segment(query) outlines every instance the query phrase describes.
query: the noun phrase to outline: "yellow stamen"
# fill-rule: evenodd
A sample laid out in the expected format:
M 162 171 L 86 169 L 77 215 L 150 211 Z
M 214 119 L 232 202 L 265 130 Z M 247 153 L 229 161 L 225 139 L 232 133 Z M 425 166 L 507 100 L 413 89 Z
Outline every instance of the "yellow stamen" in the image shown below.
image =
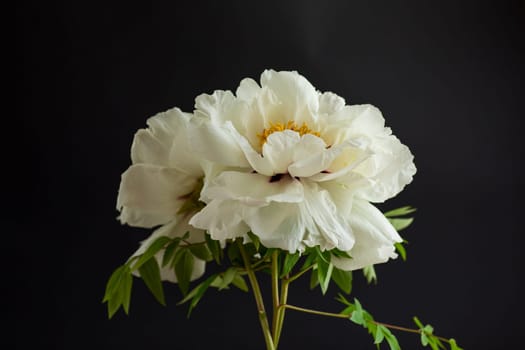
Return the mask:
M 298 133 L 302 136 L 306 134 L 311 134 L 319 137 L 320 133 L 309 128 L 306 122 L 305 122 L 300 126 L 295 123 L 295 121 L 289 121 L 285 124 L 280 122 L 274 123 L 270 122 L 270 127 L 264 129 L 261 134 L 257 134 L 260 140 L 261 146 L 265 143 L 270 135 L 275 132 L 280 132 L 286 130 L 290 130 L 294 131 Z

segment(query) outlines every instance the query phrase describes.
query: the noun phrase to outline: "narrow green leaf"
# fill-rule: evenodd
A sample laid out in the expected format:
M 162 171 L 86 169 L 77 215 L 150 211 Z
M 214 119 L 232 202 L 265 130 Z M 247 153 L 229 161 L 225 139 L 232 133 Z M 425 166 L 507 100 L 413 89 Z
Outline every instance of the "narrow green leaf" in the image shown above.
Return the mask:
M 382 331 L 387 342 L 391 350 L 401 350 L 400 346 L 397 339 L 391 332 L 388 328 L 384 327 L 382 330 Z
M 406 261 L 407 256 L 406 254 L 406 250 L 402 243 L 395 243 L 394 245 L 397 251 L 400 255 L 403 261 Z
M 159 267 L 156 258 L 151 258 L 143 263 L 139 268 L 139 272 L 142 279 L 148 288 L 152 293 L 158 302 L 163 305 L 166 305 L 161 279 Z
M 119 286 L 120 285 L 123 273 L 126 270 L 130 268 L 126 265 L 123 265 L 114 270 L 114 271 L 111 275 L 106 285 L 105 295 L 104 296 L 102 302 L 107 302 L 115 292 Z
M 345 296 L 340 293 L 338 293 L 338 295 L 336 299 L 338 301 L 348 306 L 354 306 L 353 304 L 348 301 L 345 297 Z
M 310 289 L 314 289 L 319 283 L 319 281 L 317 269 L 313 269 L 310 275 L 310 281 L 309 285 Z
M 232 284 L 238 288 L 243 291 L 248 292 L 249 290 L 248 286 L 243 276 L 237 273 L 232 281 Z
M 336 256 L 336 257 L 348 259 L 352 259 L 348 252 L 342 251 L 336 248 L 330 251 L 332 255 Z
M 351 293 L 352 285 L 352 271 L 344 271 L 334 267 L 332 273 L 332 278 L 338 286 L 344 293 L 349 294 Z
M 182 300 L 177 303 L 177 305 L 183 304 L 190 300 L 192 300 L 189 307 L 187 316 L 190 317 L 192 311 L 200 300 L 206 291 L 213 282 L 218 278 L 218 274 L 213 274 L 204 281 L 199 284 L 186 295 Z
M 423 330 L 424 327 L 422 323 L 419 319 L 418 317 L 414 316 L 413 319 L 414 322 L 420 330 Z
M 222 255 L 222 250 L 220 246 L 220 242 L 217 240 L 212 239 L 210 235 L 206 233 L 205 238 L 206 244 L 217 264 L 221 265 Z
M 389 217 L 395 217 L 402 216 L 415 212 L 417 209 L 410 206 L 406 206 L 391 210 L 384 213 L 384 216 Z
M 304 253 L 303 256 L 306 255 L 306 258 L 301 268 L 301 270 L 304 270 L 308 268 L 315 263 L 316 259 L 316 255 L 317 254 L 309 252 L 311 253 Z
M 122 301 L 122 305 L 124 310 L 126 314 L 129 314 L 129 309 L 131 297 L 131 293 L 133 281 L 133 278 L 128 268 L 127 272 L 123 276 L 121 285 Z
M 120 307 L 122 305 L 122 301 L 123 297 L 120 288 L 117 288 L 112 295 L 108 300 L 108 305 L 107 303 L 108 309 L 108 318 L 111 319 L 116 312 Z
M 452 339 L 449 339 L 450 350 L 463 350 L 463 348 L 459 347 L 457 344 L 456 340 L 454 338 L 450 338 Z
M 164 267 L 169 264 L 173 257 L 176 249 L 177 249 L 180 243 L 180 238 L 175 238 L 171 243 L 167 245 L 163 255 L 162 263 L 162 267 Z
M 389 218 L 389 220 L 393 227 L 398 231 L 400 231 L 404 229 L 410 225 L 413 222 L 414 218 Z
M 218 274 L 214 274 L 210 276 L 206 279 L 206 280 L 200 283 L 191 290 L 183 299 L 178 302 L 177 301 L 177 305 L 180 305 L 185 303 L 192 299 L 197 293 L 199 289 L 203 284 L 207 284 L 208 282 L 208 286 L 212 286 L 217 278 L 219 278 Z
M 220 290 L 227 288 L 232 282 L 234 278 L 237 273 L 237 271 L 235 267 L 231 267 L 227 269 L 222 276 L 222 281 L 218 288 Z
M 258 236 L 253 233 L 254 232 L 249 231 L 248 234 L 249 237 L 254 246 L 256 251 L 258 252 L 260 247 L 260 240 Z
M 318 279 L 321 289 L 322 293 L 325 294 L 328 288 L 331 277 L 331 276 L 333 269 L 333 264 L 327 262 L 321 258 L 318 258 L 317 263 L 317 271 Z
M 193 271 L 194 261 L 194 257 L 190 251 L 185 248 L 175 267 L 175 272 L 177 279 L 178 286 L 184 296 L 188 293 L 191 277 Z
M 330 263 L 331 253 L 328 251 L 324 251 L 324 252 L 320 250 L 319 246 L 315 246 L 315 252 L 317 256 L 317 261 L 322 260 L 326 263 Z
M 297 252 L 293 254 L 286 252 L 285 251 L 285 256 L 282 269 L 280 276 L 281 278 L 285 276 L 290 273 L 293 268 L 299 260 L 301 256 L 299 252 Z
M 189 246 L 188 247 L 193 255 L 198 258 L 205 261 L 210 261 L 214 258 L 213 257 L 205 242 L 204 242 L 197 244 L 193 244 Z
M 374 266 L 372 265 L 368 266 L 367 266 L 362 269 L 364 275 L 368 283 L 371 284 L 372 282 L 377 283 L 377 277 Z
M 233 265 L 237 265 L 242 264 L 242 258 L 238 245 L 234 242 L 232 242 L 232 243 L 228 245 L 227 252 L 228 257 L 230 261 Z
M 381 344 L 384 339 L 384 335 L 383 330 L 385 327 L 381 325 L 380 325 L 376 327 L 374 338 L 374 344 Z
M 148 246 L 144 253 L 142 254 L 136 263 L 132 266 L 132 270 L 134 271 L 138 269 L 147 261 L 148 261 L 167 244 L 167 243 L 172 241 L 172 239 L 166 236 L 160 236 Z

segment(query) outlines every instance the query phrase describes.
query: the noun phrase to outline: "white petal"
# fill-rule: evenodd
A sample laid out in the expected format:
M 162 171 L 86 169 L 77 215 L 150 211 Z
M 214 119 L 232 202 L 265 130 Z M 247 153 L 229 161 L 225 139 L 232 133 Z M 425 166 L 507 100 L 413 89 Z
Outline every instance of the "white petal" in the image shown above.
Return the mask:
M 288 170 L 291 175 L 295 177 L 309 177 L 322 171 L 327 170 L 333 161 L 342 151 L 342 147 L 333 147 L 326 150 L 326 144 L 317 136 L 306 134 L 301 139 L 301 143 L 295 148 L 296 154 L 294 157 L 296 160 L 293 164 L 289 166 Z M 309 152 L 313 152 L 308 155 L 306 154 Z
M 347 252 L 353 259 L 339 258 L 333 257 L 332 261 L 336 267 L 345 270 L 352 270 L 375 264 L 386 262 L 390 258 L 396 258 L 394 243 L 403 241 L 402 239 L 383 214 L 375 207 L 366 201 L 360 200 L 355 200 L 353 204 L 352 212 L 349 219 L 351 223 L 356 238 L 356 242 L 352 249 Z
M 319 95 L 319 114 L 324 115 L 329 115 L 333 114 L 342 109 L 345 105 L 345 100 L 341 97 L 331 92 L 325 92 Z
M 195 114 L 201 116 L 203 115 L 207 117 L 215 124 L 220 125 L 229 119 L 228 113 L 235 102 L 235 96 L 229 91 L 215 90 L 212 95 L 206 94 L 201 94 L 195 98 Z
M 293 203 L 278 203 L 274 202 L 267 206 L 253 210 L 252 214 L 246 217 L 246 221 L 250 227 L 252 232 L 258 236 L 262 244 L 266 247 L 278 248 L 286 250 L 293 253 L 298 250 L 303 251 L 304 247 L 303 240 L 306 232 L 304 223 L 302 219 L 300 209 L 298 205 Z
M 299 202 L 303 200 L 303 187 L 299 181 L 288 176 L 284 176 L 277 181 L 272 181 L 270 177 L 254 173 L 245 173 L 230 171 L 225 171 L 214 179 L 203 192 L 203 196 L 219 200 L 233 199 L 250 206 L 263 206 L 273 201 L 280 202 Z
M 386 245 L 376 241 L 363 239 L 357 234 L 356 235 L 357 242 L 349 253 L 352 258 L 351 259 L 332 256 L 331 262 L 339 269 L 348 271 L 360 269 L 372 265 L 386 262 L 390 259 L 394 259 L 398 256 L 395 252 L 395 247 L 392 245 Z
M 131 165 L 122 175 L 117 202 L 117 209 L 121 211 L 120 221 L 129 225 L 149 228 L 158 225 L 165 224 L 174 218 L 182 203 L 178 198 L 192 192 L 195 187 L 197 182 L 195 178 L 173 169 L 144 164 Z
M 374 237 L 374 239 L 388 243 L 402 242 L 402 239 L 394 228 L 380 210 L 368 202 L 363 200 L 355 200 L 353 206 L 350 218 L 354 230 L 362 232 L 366 232 L 367 235 Z
M 328 160 L 332 160 L 329 166 L 324 168 L 327 172 L 313 174 L 309 179 L 320 182 L 330 181 L 342 177 L 355 169 L 363 162 L 370 157 L 370 152 L 352 146 L 351 140 L 344 143 L 333 147 L 334 152 Z
M 369 139 L 377 136 L 381 136 L 390 134 L 390 129 L 384 127 L 385 121 L 379 109 L 371 105 L 352 105 L 344 107 L 335 113 L 324 118 L 324 127 L 321 132 L 326 142 L 332 145 L 338 144 L 350 139 L 355 139 L 362 138 Z
M 284 131 L 271 134 L 263 146 L 262 151 L 263 157 L 271 163 L 274 174 L 284 174 L 288 173 L 288 167 L 293 161 L 294 152 L 297 144 L 300 143 L 301 139 L 299 133 L 289 130 L 284 130 Z
M 360 174 L 369 181 L 369 185 L 360 189 L 358 195 L 362 198 L 372 202 L 382 202 L 397 195 L 404 187 L 412 181 L 413 176 L 416 172 L 416 168 L 413 162 L 413 156 L 410 151 L 405 145 L 401 144 L 395 136 L 388 136 L 383 142 L 379 143 L 384 149 L 377 152 L 355 169 L 356 173 Z
M 221 125 L 215 125 L 201 118 L 195 120 L 195 127 L 191 128 L 190 133 L 190 142 L 192 153 L 197 154 L 207 160 L 227 166 L 240 167 L 248 167 L 249 165 L 242 150 L 231 133 L 233 126 L 229 127 Z
M 188 241 L 192 243 L 204 242 L 204 231 L 189 226 L 187 220 L 180 216 L 179 215 L 176 219 L 154 231 L 147 239 L 142 242 L 139 248 L 130 258 L 144 253 L 146 250 L 158 237 L 165 236 L 172 238 L 181 237 L 187 232 L 191 232 Z M 162 268 L 162 261 L 164 250 L 160 250 L 155 256 L 160 267 L 161 279 L 167 281 L 176 283 L 177 279 L 173 268 L 167 266 Z M 194 262 L 193 270 L 191 276 L 191 281 L 200 277 L 204 274 L 206 262 L 196 258 Z M 138 271 L 133 274 L 140 276 Z
M 199 162 L 197 158 L 188 156 L 189 152 L 187 130 L 192 114 L 182 113 L 179 109 L 175 108 L 164 112 L 160 113 L 148 119 L 147 123 L 150 128 L 139 130 L 135 135 L 131 150 L 131 156 L 133 164 L 143 163 L 176 168 L 184 172 L 197 175 L 202 173 Z
M 266 158 L 262 157 L 262 155 L 255 151 L 250 142 L 237 131 L 231 123 L 226 123 L 224 127 L 229 130 L 233 140 L 238 144 L 244 154 L 245 158 L 249 163 L 252 169 L 254 169 L 257 173 L 269 176 L 275 175 L 272 163 Z
M 317 111 L 319 107 L 319 99 L 318 94 L 314 87 L 302 76 L 296 72 L 265 70 L 261 76 L 261 87 L 268 87 L 274 93 L 278 100 L 282 102 L 282 114 L 289 120 L 293 120 L 300 124 L 303 122 L 306 115 L 311 115 L 311 112 Z
M 207 230 L 213 239 L 223 241 L 227 239 L 233 239 L 239 237 L 244 237 L 250 229 L 243 220 L 243 214 L 246 208 L 237 201 L 229 200 L 213 200 L 199 212 L 192 217 L 189 223 L 196 228 Z
M 305 201 L 301 203 L 303 216 L 309 236 L 306 244 L 310 246 L 320 245 L 322 249 L 331 249 L 336 248 L 345 251 L 351 249 L 354 244 L 354 238 L 350 224 L 338 211 L 330 196 L 329 192 L 323 189 L 315 183 L 307 181 L 303 181 L 303 185 L 305 189 Z
M 236 91 L 236 94 L 237 98 L 250 102 L 258 95 L 261 90 L 260 86 L 257 83 L 257 82 L 250 78 L 246 78 L 241 81 L 239 86 Z

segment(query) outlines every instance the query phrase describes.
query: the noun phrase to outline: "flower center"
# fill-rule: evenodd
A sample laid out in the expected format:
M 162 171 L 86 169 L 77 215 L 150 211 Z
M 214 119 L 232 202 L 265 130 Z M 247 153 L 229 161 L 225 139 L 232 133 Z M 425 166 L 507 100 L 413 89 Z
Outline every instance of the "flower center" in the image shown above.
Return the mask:
M 311 134 L 319 137 L 320 133 L 309 128 L 305 121 L 300 127 L 295 121 L 289 121 L 285 124 L 280 122 L 274 123 L 270 122 L 270 127 L 264 129 L 261 134 L 257 134 L 260 140 L 261 146 L 265 143 L 270 135 L 275 132 L 280 132 L 286 130 L 290 130 L 294 131 L 298 133 L 302 136 L 306 134 Z

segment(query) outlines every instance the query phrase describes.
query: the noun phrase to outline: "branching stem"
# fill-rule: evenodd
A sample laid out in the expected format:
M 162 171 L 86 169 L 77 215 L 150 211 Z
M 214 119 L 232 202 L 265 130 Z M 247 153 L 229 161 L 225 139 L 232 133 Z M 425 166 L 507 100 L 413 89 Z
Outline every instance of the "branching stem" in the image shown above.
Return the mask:
M 239 247 L 240 252 L 243 259 L 244 263 L 256 302 L 259 318 L 263 333 L 266 344 L 266 350 L 275 350 L 275 348 L 272 337 L 264 305 L 262 294 L 256 277 L 251 265 L 250 259 L 242 243 L 239 239 L 237 242 Z

